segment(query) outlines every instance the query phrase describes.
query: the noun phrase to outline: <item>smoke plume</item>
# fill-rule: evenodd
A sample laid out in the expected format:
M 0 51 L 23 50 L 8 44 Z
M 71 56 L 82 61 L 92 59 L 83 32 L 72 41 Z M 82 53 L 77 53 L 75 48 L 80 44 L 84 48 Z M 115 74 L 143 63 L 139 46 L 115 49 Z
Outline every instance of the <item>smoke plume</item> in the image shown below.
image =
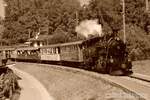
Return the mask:
M 81 6 L 88 5 L 89 5 L 89 4 L 91 0 L 78 0 Z
M 91 35 L 95 36 L 96 35 L 100 36 L 101 38 L 103 36 L 102 29 L 102 28 L 101 24 L 98 24 L 98 20 L 86 20 L 82 21 L 79 25 L 79 26 L 76 27 L 76 32 L 86 37 L 87 38 Z
M 5 4 L 4 0 L 0 0 L 0 16 L 3 20 L 5 17 L 5 8 L 6 4 Z

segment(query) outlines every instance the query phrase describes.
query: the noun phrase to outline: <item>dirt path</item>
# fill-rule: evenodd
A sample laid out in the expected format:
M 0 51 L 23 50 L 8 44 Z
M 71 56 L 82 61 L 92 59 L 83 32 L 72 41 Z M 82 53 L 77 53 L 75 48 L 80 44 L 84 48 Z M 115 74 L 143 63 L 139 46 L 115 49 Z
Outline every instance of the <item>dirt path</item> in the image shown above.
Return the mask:
M 46 89 L 43 87 L 41 83 L 32 76 L 27 73 L 13 67 L 13 65 L 9 65 L 10 68 L 13 69 L 13 70 L 18 76 L 22 78 L 23 79 L 19 81 L 19 84 L 21 87 L 22 88 L 20 98 L 19 100 L 54 100 L 48 93 Z

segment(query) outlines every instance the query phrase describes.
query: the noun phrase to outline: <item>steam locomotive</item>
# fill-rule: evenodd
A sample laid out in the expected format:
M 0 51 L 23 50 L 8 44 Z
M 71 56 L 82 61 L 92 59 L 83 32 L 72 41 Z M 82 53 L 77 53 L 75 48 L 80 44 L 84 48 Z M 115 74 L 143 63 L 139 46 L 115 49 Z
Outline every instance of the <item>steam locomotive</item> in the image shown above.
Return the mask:
M 84 58 L 85 56 L 84 63 L 87 65 L 92 66 L 90 69 L 98 72 L 111 74 L 112 75 L 127 75 L 132 74 L 132 63 L 127 51 L 126 44 L 117 36 L 103 36 L 105 37 L 100 37 L 94 38 L 85 42 L 86 48 L 84 50 Z
M 56 64 L 67 65 L 94 71 L 111 74 L 114 75 L 126 75 L 132 73 L 132 65 L 131 61 L 128 56 L 128 53 L 126 49 L 126 45 L 119 37 L 115 36 L 106 36 L 108 35 L 101 37 L 96 37 L 81 41 L 72 42 L 68 43 L 63 43 L 45 46 L 39 47 L 8 47 L 4 49 L 0 49 L 1 51 L 5 51 L 9 59 L 19 61 L 37 62 L 40 63 L 47 63 Z

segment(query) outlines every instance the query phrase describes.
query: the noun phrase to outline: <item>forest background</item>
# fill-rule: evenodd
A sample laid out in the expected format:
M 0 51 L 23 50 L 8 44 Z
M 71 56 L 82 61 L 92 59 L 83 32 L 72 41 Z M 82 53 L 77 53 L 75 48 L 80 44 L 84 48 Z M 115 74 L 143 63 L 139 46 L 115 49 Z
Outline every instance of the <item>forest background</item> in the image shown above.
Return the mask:
M 48 44 L 62 43 L 67 42 L 76 41 L 86 39 L 82 35 L 77 33 L 75 29 L 82 21 L 87 20 L 93 20 L 97 19 L 98 23 L 102 25 L 102 29 L 104 34 L 118 34 L 122 39 L 123 35 L 122 3 L 122 0 L 92 0 L 85 3 L 75 0 L 4 0 L 7 5 L 5 9 L 6 10 L 5 15 L 5 20 L 1 20 L 1 24 L 3 25 L 1 35 L 1 39 L 5 40 L 8 44 L 12 45 L 26 42 L 30 38 L 34 38 L 36 34 L 40 31 L 40 35 L 42 39 L 48 40 Z M 145 0 L 125 0 L 125 8 L 126 38 L 128 49 L 129 47 L 130 52 L 134 52 L 137 58 L 140 57 L 146 58 L 150 56 L 150 14 L 146 11 Z

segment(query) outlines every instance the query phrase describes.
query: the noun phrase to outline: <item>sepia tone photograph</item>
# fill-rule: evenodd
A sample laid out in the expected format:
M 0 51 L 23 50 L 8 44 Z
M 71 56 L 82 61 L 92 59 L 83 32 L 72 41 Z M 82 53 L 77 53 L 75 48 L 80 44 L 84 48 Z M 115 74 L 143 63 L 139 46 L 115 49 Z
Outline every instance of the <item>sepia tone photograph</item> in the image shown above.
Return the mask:
M 0 100 L 150 100 L 150 0 L 0 0 Z

